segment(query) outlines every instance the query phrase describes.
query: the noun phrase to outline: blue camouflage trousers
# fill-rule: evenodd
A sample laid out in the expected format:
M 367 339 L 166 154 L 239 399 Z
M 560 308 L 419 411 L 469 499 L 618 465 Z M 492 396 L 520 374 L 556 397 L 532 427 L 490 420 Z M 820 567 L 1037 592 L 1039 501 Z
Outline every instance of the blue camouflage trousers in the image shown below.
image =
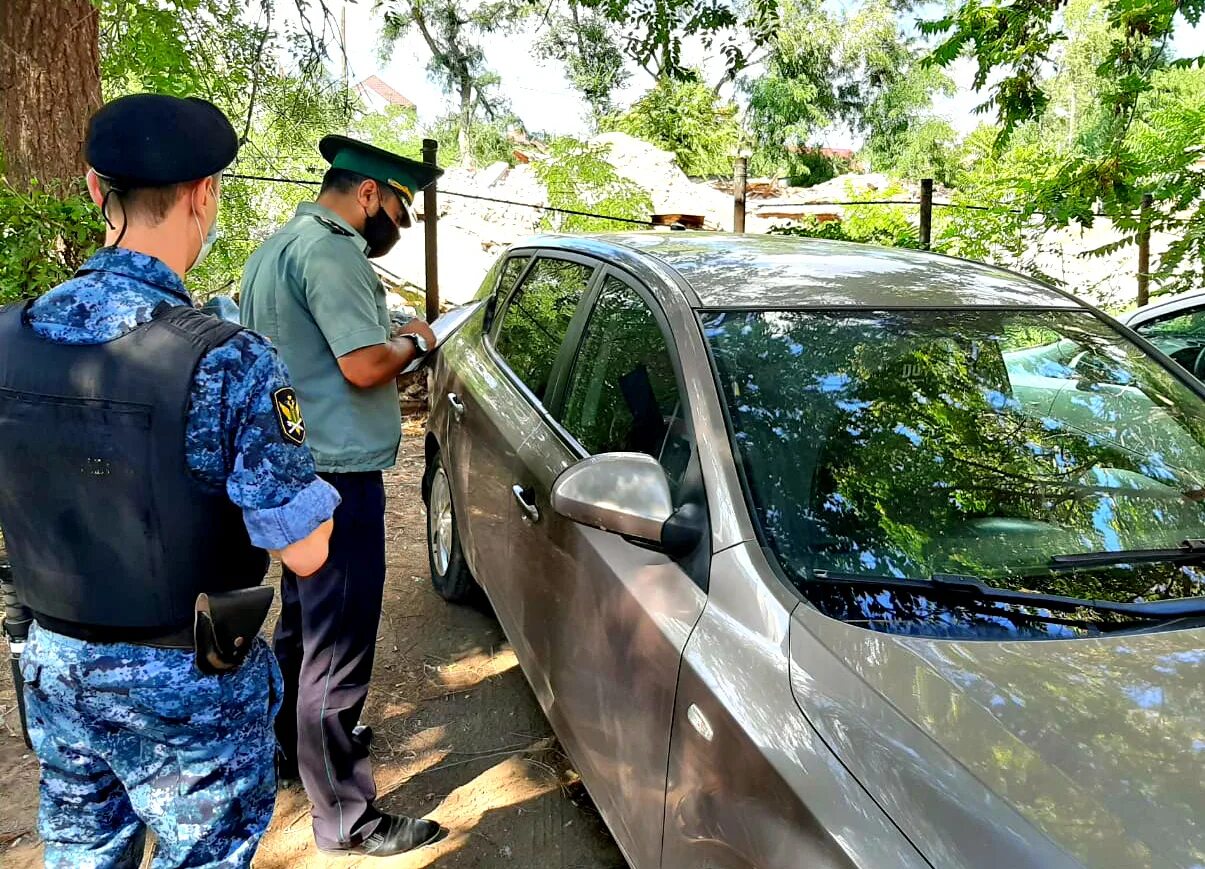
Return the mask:
M 270 821 L 275 797 L 273 722 L 283 689 L 276 659 L 261 638 L 241 668 L 221 676 L 204 676 L 193 666 L 193 652 L 125 644 L 96 644 L 69 638 L 34 625 L 21 659 L 31 740 L 41 765 L 39 831 L 44 842 L 47 869 L 134 869 L 140 865 L 148 826 L 158 838 L 153 867 L 247 867 Z

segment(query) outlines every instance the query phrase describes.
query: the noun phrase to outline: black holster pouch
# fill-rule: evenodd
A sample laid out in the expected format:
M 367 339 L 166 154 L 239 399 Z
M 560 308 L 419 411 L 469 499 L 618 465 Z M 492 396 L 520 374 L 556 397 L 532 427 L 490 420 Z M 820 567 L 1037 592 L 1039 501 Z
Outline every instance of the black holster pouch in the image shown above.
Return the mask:
M 4 611 L 4 631 L 10 647 L 10 663 L 16 698 L 18 716 L 22 731 L 22 736 L 27 748 L 32 747 L 29 736 L 23 689 L 24 683 L 20 666 L 20 659 L 33 620 L 32 613 L 22 603 L 13 584 L 11 565 L 4 561 L 0 561 L 0 596 Z
M 274 596 L 274 591 L 269 585 L 226 592 L 197 595 L 194 624 L 195 662 L 199 671 L 207 675 L 219 675 L 232 670 L 242 664 L 251 650 L 255 639 L 264 623 Z

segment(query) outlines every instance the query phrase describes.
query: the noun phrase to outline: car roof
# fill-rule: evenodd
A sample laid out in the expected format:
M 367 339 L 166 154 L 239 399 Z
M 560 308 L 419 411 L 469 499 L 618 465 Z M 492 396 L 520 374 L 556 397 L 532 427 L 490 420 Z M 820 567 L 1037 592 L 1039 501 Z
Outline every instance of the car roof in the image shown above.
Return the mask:
M 1082 308 L 1084 304 L 1047 285 L 997 267 L 932 253 L 828 240 L 781 236 L 669 231 L 649 231 L 587 236 L 545 235 L 515 246 L 557 248 L 603 258 L 622 266 L 645 257 L 654 257 L 677 272 L 698 296 L 690 301 L 701 308 L 740 308 L 853 307 L 866 308 L 1000 306 L 1032 306 L 1050 308 Z
M 1198 307 L 1205 303 L 1205 290 L 1198 290 L 1172 296 L 1158 298 L 1144 306 L 1135 309 L 1122 315 L 1118 318 L 1122 323 L 1137 325 L 1164 314 L 1176 313 L 1182 310 Z

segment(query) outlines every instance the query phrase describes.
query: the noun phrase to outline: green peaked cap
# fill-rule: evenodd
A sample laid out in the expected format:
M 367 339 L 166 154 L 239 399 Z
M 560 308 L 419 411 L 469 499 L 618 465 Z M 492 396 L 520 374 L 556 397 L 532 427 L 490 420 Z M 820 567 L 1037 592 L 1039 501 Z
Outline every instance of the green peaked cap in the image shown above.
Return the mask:
M 399 156 L 383 149 L 340 135 L 329 135 L 320 140 L 319 151 L 332 167 L 356 173 L 389 186 L 399 194 L 406 205 L 411 205 L 416 194 L 431 184 L 444 173 L 442 169 L 417 160 Z

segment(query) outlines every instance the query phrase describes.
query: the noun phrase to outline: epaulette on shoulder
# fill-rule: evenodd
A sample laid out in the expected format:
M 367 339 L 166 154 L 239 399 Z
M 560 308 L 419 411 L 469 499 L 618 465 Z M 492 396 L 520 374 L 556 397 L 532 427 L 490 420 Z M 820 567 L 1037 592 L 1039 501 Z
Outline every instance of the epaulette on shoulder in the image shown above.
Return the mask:
M 313 215 L 314 219 L 334 234 L 349 237 L 354 234 L 335 222 L 329 219 L 319 215 Z

